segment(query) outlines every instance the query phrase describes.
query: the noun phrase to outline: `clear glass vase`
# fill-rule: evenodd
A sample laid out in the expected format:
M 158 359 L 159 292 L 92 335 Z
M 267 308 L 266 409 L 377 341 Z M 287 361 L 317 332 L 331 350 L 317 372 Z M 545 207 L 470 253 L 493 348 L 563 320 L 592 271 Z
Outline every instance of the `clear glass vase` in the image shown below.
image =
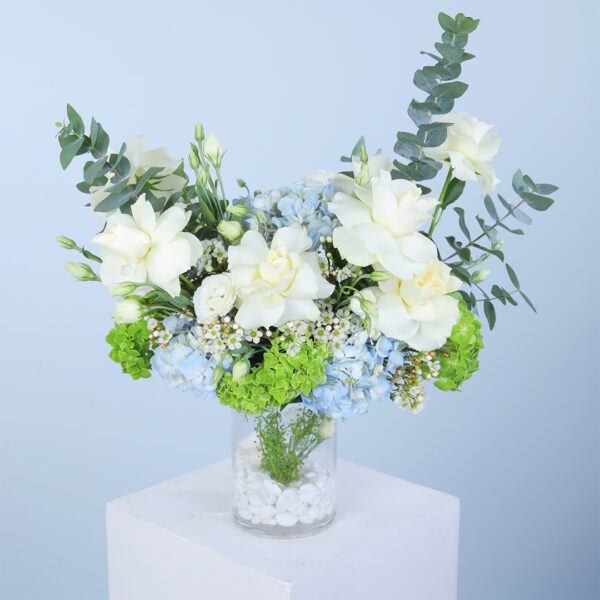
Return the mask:
M 336 440 L 335 423 L 332 419 L 315 414 L 300 403 L 291 403 L 281 410 L 251 416 L 233 411 L 232 443 L 233 487 L 233 518 L 239 526 L 254 534 L 277 538 L 301 537 L 317 533 L 331 524 L 335 515 L 334 498 L 335 490 Z

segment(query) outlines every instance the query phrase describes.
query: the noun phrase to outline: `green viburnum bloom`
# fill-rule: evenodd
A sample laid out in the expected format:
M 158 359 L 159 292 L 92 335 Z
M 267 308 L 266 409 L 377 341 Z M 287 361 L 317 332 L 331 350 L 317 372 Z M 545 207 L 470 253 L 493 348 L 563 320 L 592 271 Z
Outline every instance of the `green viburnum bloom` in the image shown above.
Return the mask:
M 240 412 L 251 414 L 258 414 L 284 406 L 296 398 L 302 393 L 307 394 L 314 388 L 326 381 L 325 366 L 326 359 L 331 355 L 324 344 L 316 344 L 309 341 L 299 346 L 296 354 L 288 354 L 287 345 L 276 340 L 270 349 L 263 354 L 262 361 L 240 380 L 234 381 L 232 374 L 228 372 L 224 374 L 217 390 L 217 394 L 222 404 L 229 406 Z
M 149 340 L 150 332 L 146 321 L 142 319 L 134 323 L 126 323 L 116 324 L 107 335 L 106 340 L 112 347 L 108 357 L 121 365 L 122 372 L 128 374 L 135 380 L 141 378 L 149 378 L 151 374 L 150 358 L 153 354 Z
M 444 391 L 458 391 L 462 383 L 471 377 L 479 368 L 478 354 L 483 345 L 483 339 L 481 333 L 481 324 L 473 313 L 469 311 L 464 301 L 460 299 L 459 306 L 461 315 L 444 346 L 437 352 L 440 364 L 439 376 L 435 382 L 436 387 Z

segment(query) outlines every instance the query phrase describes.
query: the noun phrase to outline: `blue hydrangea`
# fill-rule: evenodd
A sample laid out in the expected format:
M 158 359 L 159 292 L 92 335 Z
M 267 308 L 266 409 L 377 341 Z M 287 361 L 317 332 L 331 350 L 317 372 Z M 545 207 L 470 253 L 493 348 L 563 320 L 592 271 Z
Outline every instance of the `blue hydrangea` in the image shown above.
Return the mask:
M 404 361 L 404 356 L 403 349 L 406 348 L 406 343 L 399 341 L 395 339 L 380 335 L 376 343 L 375 348 L 378 356 L 383 360 L 384 370 L 388 375 L 393 376 L 397 369 L 403 365 Z
M 327 381 L 321 385 L 312 390 L 310 394 L 302 396 L 304 404 L 313 411 L 326 414 L 334 418 L 344 420 L 351 416 L 367 412 L 369 404 L 373 401 L 390 398 L 392 386 L 383 367 L 384 357 L 380 355 L 375 347 L 368 343 L 366 332 L 361 332 L 353 336 L 341 351 L 337 352 L 332 361 L 326 368 Z
M 217 399 L 216 386 L 213 381 L 215 369 L 218 363 L 213 359 L 205 356 L 191 346 L 186 335 L 181 334 L 173 338 L 165 348 L 159 347 L 154 351 L 154 355 L 151 359 L 152 368 L 157 371 L 169 386 L 184 391 L 194 391 L 198 394 L 209 399 Z
M 285 187 L 248 197 L 241 200 L 252 213 L 247 219 L 248 225 L 254 229 L 258 223 L 271 223 L 278 228 L 299 224 L 305 227 L 313 242 L 313 250 L 317 248 L 320 238 L 330 236 L 334 228 L 339 225 L 339 221 L 328 210 L 327 205 L 337 190 L 333 184 L 322 186 L 312 182 L 302 182 L 290 187 Z

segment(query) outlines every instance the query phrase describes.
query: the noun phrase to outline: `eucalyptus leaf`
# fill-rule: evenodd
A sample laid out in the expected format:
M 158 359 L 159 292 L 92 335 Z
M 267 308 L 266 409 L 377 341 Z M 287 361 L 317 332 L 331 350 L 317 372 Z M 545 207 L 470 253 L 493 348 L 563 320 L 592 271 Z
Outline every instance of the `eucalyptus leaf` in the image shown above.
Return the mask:
M 551 198 L 533 193 L 527 192 L 522 192 L 521 196 L 528 205 L 533 209 L 537 211 L 544 211 L 548 209 L 554 202 Z
M 517 290 L 520 288 L 520 284 L 517 276 L 513 268 L 507 263 L 505 263 L 505 267 L 509 276 L 510 280 Z
M 484 313 L 488 322 L 490 330 L 493 330 L 496 322 L 496 313 L 495 308 L 491 300 L 487 299 L 484 302 Z

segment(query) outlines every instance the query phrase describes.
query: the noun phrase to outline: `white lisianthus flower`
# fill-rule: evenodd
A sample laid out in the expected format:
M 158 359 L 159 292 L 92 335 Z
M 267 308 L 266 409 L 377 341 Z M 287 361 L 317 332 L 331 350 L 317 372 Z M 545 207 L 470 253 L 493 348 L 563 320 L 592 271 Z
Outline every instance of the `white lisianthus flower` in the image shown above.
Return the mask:
M 201 285 L 195 292 L 193 297 L 194 309 L 198 322 L 204 323 L 213 321 L 216 317 L 225 315 L 233 308 L 236 298 L 236 290 L 230 273 L 222 273 L 207 277 L 203 280 Z
M 395 276 L 402 279 L 409 279 L 414 275 L 424 271 L 428 263 L 437 257 L 436 245 L 429 239 L 416 231 L 432 218 L 430 214 L 437 202 L 434 198 L 421 198 L 421 190 L 413 183 L 402 179 L 392 180 L 389 173 L 381 170 L 380 177 L 373 178 L 369 187 L 356 187 L 353 196 L 343 192 L 337 192 L 328 207 L 338 218 L 343 225 L 333 230 L 333 243 L 343 257 L 352 264 L 363 267 L 378 263 Z
M 429 148 L 423 148 L 424 153 L 432 159 L 450 164 L 453 170 L 453 176 L 464 181 L 479 181 L 482 185 L 482 196 L 494 191 L 499 182 L 494 171 L 488 163 L 497 153 L 500 145 L 500 137 L 489 132 L 493 126 L 477 119 L 465 113 L 460 114 L 449 114 L 440 118 L 441 122 L 453 124 L 448 129 L 446 140 L 440 146 Z
M 238 293 L 238 311 L 235 318 L 236 322 L 245 329 L 260 327 L 279 326 L 291 320 L 303 320 L 316 321 L 319 316 L 319 311 L 314 300 L 329 297 L 335 288 L 322 277 L 316 252 L 306 252 L 312 245 L 311 239 L 300 224 L 281 228 L 274 234 L 270 249 L 262 236 L 256 231 L 247 231 L 238 246 L 229 246 L 228 253 L 229 268 Z
M 138 178 L 151 167 L 163 167 L 161 171 L 150 180 L 155 195 L 159 198 L 167 198 L 173 194 L 182 190 L 186 184 L 186 179 L 174 173 L 182 161 L 172 158 L 166 148 L 149 149 L 149 141 L 146 136 L 140 135 L 129 139 L 126 143 L 126 150 L 124 156 L 129 162 L 131 166 L 129 184 L 135 184 Z M 113 184 L 109 181 L 105 185 L 91 189 L 90 206 L 95 211 L 97 205 L 110 194 L 108 190 Z M 113 149 L 109 153 L 116 153 Z
M 380 282 L 379 287 L 382 292 L 377 301 L 378 323 L 384 335 L 403 341 L 416 350 L 425 351 L 437 349 L 445 343 L 459 317 L 458 300 L 448 294 L 460 289 L 460 280 L 450 274 L 450 268 L 436 259 L 430 263 L 424 273 L 418 275 L 407 281 L 395 279 Z
M 113 312 L 113 318 L 115 322 L 120 324 L 129 323 L 135 323 L 141 319 L 142 313 L 140 305 L 138 301 L 133 299 L 123 299 L 116 302 Z
M 102 247 L 101 256 L 103 260 L 100 270 L 101 280 L 111 289 L 119 283 L 128 282 L 143 284 L 152 284 L 162 288 L 174 297 L 180 293 L 179 275 L 190 269 L 202 255 L 202 244 L 194 235 L 183 231 L 191 215 L 178 206 L 173 206 L 161 214 L 155 214 L 151 204 L 142 195 L 131 207 L 131 215 L 116 211 L 108 216 L 105 230 L 92 239 Z

